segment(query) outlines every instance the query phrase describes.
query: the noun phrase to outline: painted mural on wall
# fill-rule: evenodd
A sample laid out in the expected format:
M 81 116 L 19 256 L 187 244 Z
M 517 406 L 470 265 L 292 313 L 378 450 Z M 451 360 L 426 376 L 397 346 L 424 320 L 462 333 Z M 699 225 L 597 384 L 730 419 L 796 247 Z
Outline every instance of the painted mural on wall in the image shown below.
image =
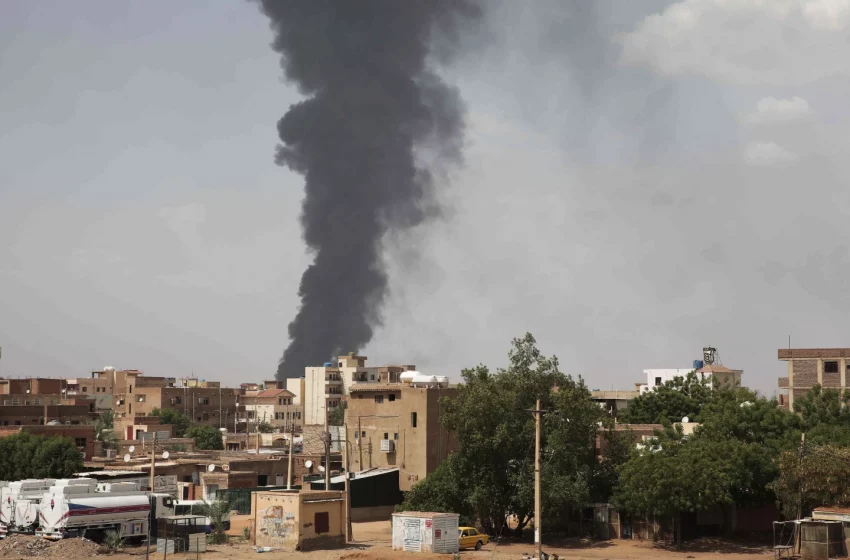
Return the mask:
M 275 505 L 267 508 L 261 512 L 259 520 L 259 529 L 257 538 L 258 542 L 261 540 L 266 544 L 294 550 L 298 540 L 298 536 L 294 513 L 285 511 L 283 506 Z

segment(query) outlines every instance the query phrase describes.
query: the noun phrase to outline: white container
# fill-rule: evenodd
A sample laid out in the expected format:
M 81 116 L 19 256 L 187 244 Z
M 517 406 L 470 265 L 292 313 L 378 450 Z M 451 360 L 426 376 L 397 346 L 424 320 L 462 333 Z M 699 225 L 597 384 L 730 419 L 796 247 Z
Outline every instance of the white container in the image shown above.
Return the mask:
M 413 552 L 427 552 L 449 554 L 459 552 L 458 528 L 460 515 L 453 513 L 408 512 L 392 513 L 392 546 L 393 550 Z
M 400 374 L 399 379 L 402 383 L 408 384 L 412 382 L 414 378 L 420 375 L 420 372 L 416 371 L 406 371 Z
M 420 374 L 413 378 L 412 383 L 414 387 L 437 387 L 437 378 L 432 375 L 426 375 Z
M 146 535 L 148 519 L 151 507 L 148 495 L 144 493 L 129 495 L 111 496 L 104 493 L 74 496 L 47 493 L 43 497 L 40 505 L 41 525 L 35 534 L 47 538 L 63 538 L 68 532 L 76 532 L 86 529 L 120 527 L 126 537 Z
M 448 377 L 444 376 L 436 376 L 436 380 L 439 387 L 442 388 L 447 388 L 449 385 L 449 381 Z

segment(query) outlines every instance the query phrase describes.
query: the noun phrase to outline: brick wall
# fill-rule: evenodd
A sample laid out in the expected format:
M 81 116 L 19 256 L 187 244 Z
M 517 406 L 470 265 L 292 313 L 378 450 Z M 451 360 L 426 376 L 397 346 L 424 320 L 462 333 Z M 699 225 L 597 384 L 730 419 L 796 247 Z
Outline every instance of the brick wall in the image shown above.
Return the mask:
M 792 362 L 793 372 L 793 383 L 795 387 L 810 387 L 817 384 L 817 365 L 818 361 L 815 359 L 808 359 L 806 360 L 795 360 Z
M 836 372 L 834 373 L 830 373 L 824 372 L 822 386 L 826 388 L 840 388 L 840 373 Z

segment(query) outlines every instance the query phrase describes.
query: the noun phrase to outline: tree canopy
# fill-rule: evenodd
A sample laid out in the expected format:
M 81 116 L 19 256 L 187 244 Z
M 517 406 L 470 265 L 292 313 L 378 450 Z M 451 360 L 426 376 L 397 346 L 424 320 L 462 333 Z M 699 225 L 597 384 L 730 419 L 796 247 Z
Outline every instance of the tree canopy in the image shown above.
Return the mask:
M 224 450 L 223 440 L 223 436 L 221 432 L 213 426 L 202 424 L 197 424 L 192 426 L 186 431 L 185 436 L 194 440 L 196 449 L 203 450 Z
M 190 437 L 185 435 L 191 424 L 191 420 L 181 413 L 173 409 L 162 409 L 154 408 L 151 414 L 160 418 L 160 424 L 172 424 L 173 436 L 175 438 Z
M 698 377 L 695 371 L 691 371 L 684 377 L 677 377 L 640 395 L 631 401 L 628 406 L 620 415 L 620 421 L 624 423 L 641 424 L 667 424 L 679 422 L 685 417 L 689 417 L 690 421 L 698 422 L 702 406 L 710 400 L 712 389 L 709 379 Z
M 0 479 L 13 481 L 31 478 L 66 478 L 83 470 L 83 459 L 79 450 L 71 439 L 64 437 L 50 437 L 36 436 L 24 432 L 0 439 Z
M 344 425 L 345 419 L 345 411 L 347 408 L 347 401 L 343 400 L 337 407 L 332 410 L 328 416 L 328 424 L 335 426 L 340 426 Z

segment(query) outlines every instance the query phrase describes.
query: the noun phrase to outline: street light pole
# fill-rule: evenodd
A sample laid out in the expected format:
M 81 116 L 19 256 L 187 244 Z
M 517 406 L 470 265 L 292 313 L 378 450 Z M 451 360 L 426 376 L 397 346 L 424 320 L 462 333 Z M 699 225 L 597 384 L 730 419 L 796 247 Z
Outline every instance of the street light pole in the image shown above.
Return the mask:
M 537 551 L 537 560 L 542 560 L 542 538 L 541 528 L 542 524 L 541 515 L 541 475 L 540 468 L 541 434 L 541 417 L 542 413 L 540 399 L 536 400 L 536 409 L 532 411 L 535 417 L 535 486 L 534 490 L 535 508 L 535 512 L 534 525 L 535 529 L 534 538 Z

